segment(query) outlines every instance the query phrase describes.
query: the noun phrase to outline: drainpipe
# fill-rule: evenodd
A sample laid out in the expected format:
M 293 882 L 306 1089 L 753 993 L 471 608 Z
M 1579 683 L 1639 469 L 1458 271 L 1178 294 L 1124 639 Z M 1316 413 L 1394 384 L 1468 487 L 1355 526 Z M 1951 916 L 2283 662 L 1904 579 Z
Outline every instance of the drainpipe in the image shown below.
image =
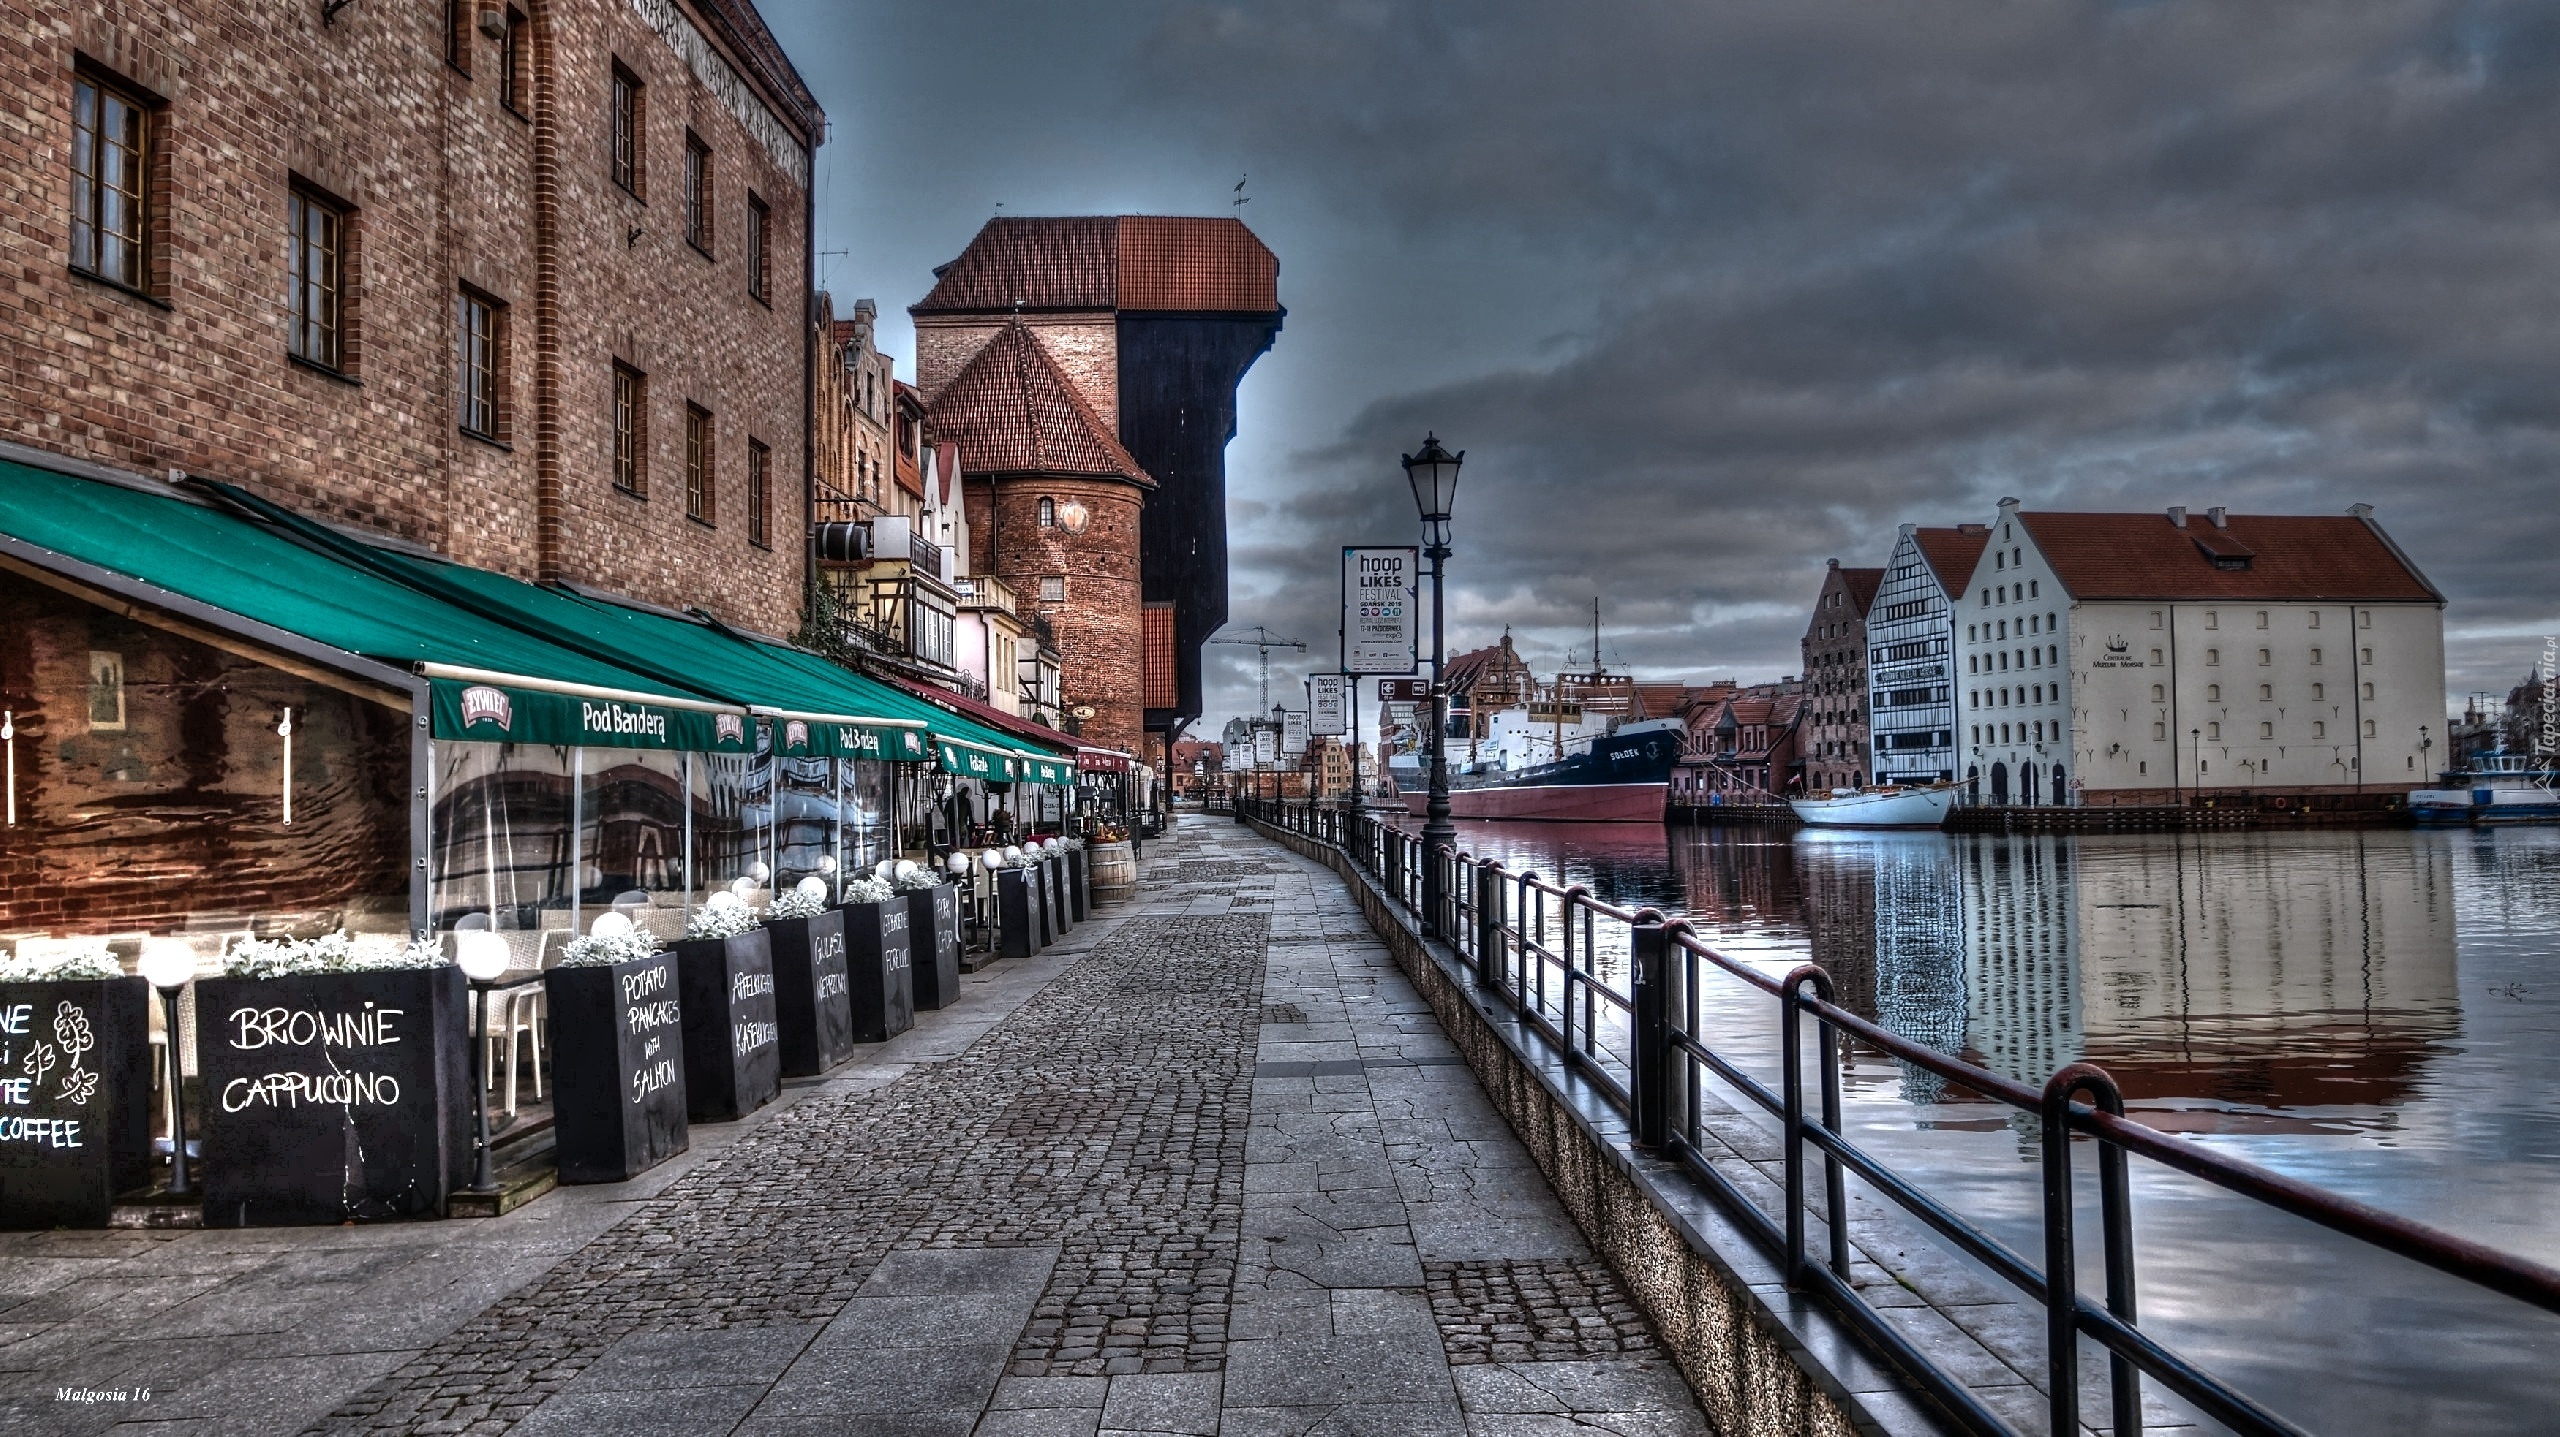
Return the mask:
M 807 169 L 802 178 L 804 201 L 802 327 L 804 339 L 804 421 L 802 426 L 804 469 L 804 610 L 814 612 L 818 581 L 815 532 L 816 472 L 815 417 L 818 382 L 819 344 L 816 332 L 815 285 L 815 149 L 826 139 L 822 131 L 806 153 Z
M 551 0 L 531 0 L 529 6 L 534 94 L 533 159 L 535 251 L 534 453 L 536 484 L 536 581 L 555 582 L 562 579 L 564 517 L 559 429 L 560 267 L 558 250 L 559 194 L 558 76 Z

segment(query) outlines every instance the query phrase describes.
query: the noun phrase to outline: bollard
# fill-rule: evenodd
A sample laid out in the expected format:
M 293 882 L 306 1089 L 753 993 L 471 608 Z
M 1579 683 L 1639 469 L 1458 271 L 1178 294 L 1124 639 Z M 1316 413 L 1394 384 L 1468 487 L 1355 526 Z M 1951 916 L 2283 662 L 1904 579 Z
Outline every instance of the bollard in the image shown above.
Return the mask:
M 1631 933 L 1632 1002 L 1631 1027 L 1631 1124 L 1636 1145 L 1658 1150 L 1668 1138 L 1673 1054 L 1670 1041 L 1670 941 L 1661 913 L 1649 907 L 1639 912 Z

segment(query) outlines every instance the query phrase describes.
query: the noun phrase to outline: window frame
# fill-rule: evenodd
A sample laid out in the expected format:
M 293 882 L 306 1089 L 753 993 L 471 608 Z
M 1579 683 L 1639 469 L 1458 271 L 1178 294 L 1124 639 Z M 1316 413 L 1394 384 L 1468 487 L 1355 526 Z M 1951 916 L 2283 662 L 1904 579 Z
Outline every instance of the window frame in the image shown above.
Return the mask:
M 610 458 L 612 485 L 617 492 L 643 502 L 647 501 L 648 397 L 646 372 L 615 359 L 611 367 L 612 396 L 611 401 L 612 448 Z
M 748 540 L 755 547 L 769 550 L 772 546 L 771 497 L 771 451 L 769 446 L 751 436 L 747 444 L 747 496 Z
M 465 283 L 456 288 L 456 427 L 462 434 L 503 448 L 508 446 L 507 365 L 508 305 L 496 297 Z M 475 427 L 473 420 L 486 410 L 486 427 Z M 485 329 L 474 317 L 486 316 Z
M 716 177 L 713 167 L 714 158 L 710 145 L 689 129 L 686 134 L 686 156 L 684 180 L 685 222 L 685 242 L 707 258 L 716 258 Z
M 355 214 L 353 208 L 303 182 L 295 181 L 288 187 L 288 356 L 297 362 L 343 378 L 353 374 L 351 258 Z M 324 321 L 315 321 L 307 309 L 316 284 L 307 266 L 307 234 L 313 217 L 324 221 L 328 237 L 323 263 L 328 272 L 317 284 L 330 310 Z M 316 326 L 327 343 L 320 353 L 307 346 Z
M 445 64 L 466 78 L 471 77 L 472 39 L 478 0 L 447 0 L 445 20 Z
M 751 189 L 748 194 L 748 218 L 744 237 L 746 285 L 749 296 L 770 308 L 770 265 L 771 213 L 769 205 Z
M 712 412 L 699 404 L 688 402 L 686 408 L 685 461 L 686 516 L 689 521 L 711 528 L 717 528 L 716 475 L 716 434 Z
M 617 61 L 610 68 L 610 86 L 608 144 L 608 171 L 614 184 L 634 199 L 645 203 L 646 179 L 645 151 L 646 85 L 634 72 Z
M 73 69 L 69 269 L 84 277 L 144 298 L 152 298 L 160 247 L 156 231 L 162 209 L 158 192 L 162 105 L 141 88 L 85 63 Z M 122 170 L 132 176 L 129 185 L 110 180 L 96 158 L 109 145 L 126 157 Z M 131 146 L 105 138 L 110 103 L 131 119 Z M 130 225 L 110 230 L 105 195 L 121 196 Z M 129 276 L 107 265 L 109 237 L 124 248 Z
M 510 5 L 503 11 L 505 25 L 500 44 L 500 104 L 510 113 L 521 119 L 531 120 L 530 106 L 527 102 L 530 78 L 529 18 L 524 10 Z

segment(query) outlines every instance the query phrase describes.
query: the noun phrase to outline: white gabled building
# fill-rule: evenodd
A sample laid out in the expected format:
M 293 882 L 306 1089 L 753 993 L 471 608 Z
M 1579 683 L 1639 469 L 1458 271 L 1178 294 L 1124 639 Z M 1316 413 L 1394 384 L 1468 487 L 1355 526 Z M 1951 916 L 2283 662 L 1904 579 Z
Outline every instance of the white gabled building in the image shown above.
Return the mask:
M 1979 802 L 2121 804 L 2380 799 L 2432 781 L 2431 762 L 2444 754 L 2443 598 L 2360 504 L 2342 517 L 2207 515 L 2028 512 L 2006 499 L 1956 608 L 1964 775 Z
M 1966 523 L 1947 529 L 1904 524 L 1866 616 L 1868 716 L 1872 775 L 1879 784 L 1922 784 L 1954 779 L 1962 771 L 1958 705 L 1960 694 L 1956 609 L 1977 561 L 1988 542 L 1986 526 Z

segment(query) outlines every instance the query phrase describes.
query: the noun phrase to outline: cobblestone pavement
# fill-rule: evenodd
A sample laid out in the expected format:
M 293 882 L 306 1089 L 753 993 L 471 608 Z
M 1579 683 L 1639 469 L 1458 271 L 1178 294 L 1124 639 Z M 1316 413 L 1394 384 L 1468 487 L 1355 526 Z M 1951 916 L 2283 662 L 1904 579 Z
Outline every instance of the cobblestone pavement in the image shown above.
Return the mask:
M 1331 875 L 1228 823 L 1195 817 L 1149 855 L 1140 898 L 1034 960 L 997 965 L 957 1008 L 745 1123 L 695 1129 L 696 1151 L 638 1184 L 564 1191 L 496 1221 L 192 1234 L 38 1234 L 0 1241 L 0 1431 L 1024 1434 L 1704 1433 L 1691 1396 Z M 55 1401 L 60 1386 L 132 1391 L 146 1383 L 152 1401 L 89 1405 Z

